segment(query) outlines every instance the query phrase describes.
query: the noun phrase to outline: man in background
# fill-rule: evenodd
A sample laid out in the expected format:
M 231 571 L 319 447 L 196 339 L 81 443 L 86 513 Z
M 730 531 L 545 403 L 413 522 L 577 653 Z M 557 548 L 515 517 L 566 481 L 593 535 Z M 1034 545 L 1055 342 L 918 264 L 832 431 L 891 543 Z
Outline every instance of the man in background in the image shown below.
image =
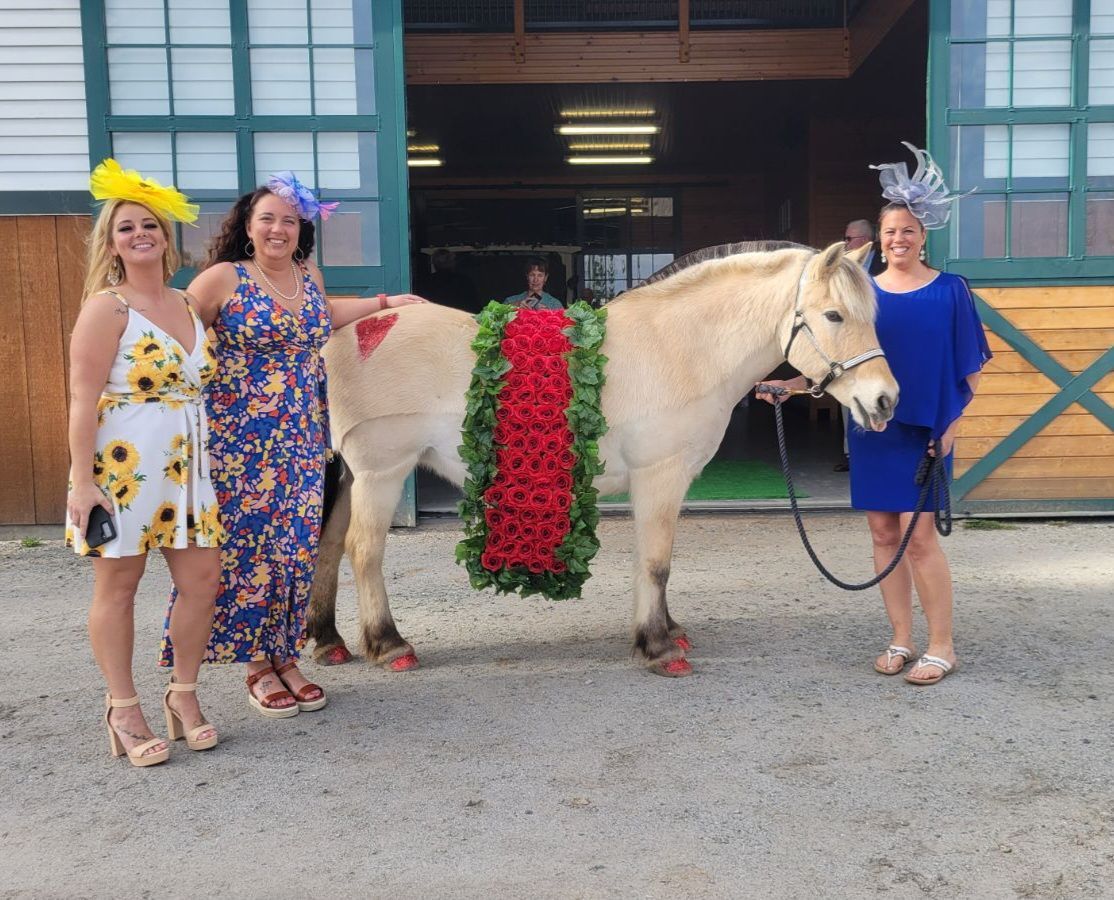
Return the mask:
M 482 307 L 477 290 L 470 278 L 456 270 L 456 258 L 453 252 L 443 247 L 432 252 L 431 260 L 434 271 L 418 284 L 422 296 L 433 302 L 475 314 L 481 311 Z
M 505 298 L 504 302 L 513 306 L 519 306 L 530 309 L 563 309 L 564 307 L 560 300 L 546 292 L 544 288 L 548 277 L 548 265 L 546 261 L 539 257 L 529 259 L 526 268 L 526 279 L 527 289 L 520 293 L 511 295 Z
M 871 276 L 881 273 L 886 267 L 882 257 L 880 245 L 875 238 L 873 225 L 866 218 L 850 221 L 846 226 L 844 235 L 845 249 L 848 253 L 866 244 L 871 244 L 871 249 L 862 265 Z

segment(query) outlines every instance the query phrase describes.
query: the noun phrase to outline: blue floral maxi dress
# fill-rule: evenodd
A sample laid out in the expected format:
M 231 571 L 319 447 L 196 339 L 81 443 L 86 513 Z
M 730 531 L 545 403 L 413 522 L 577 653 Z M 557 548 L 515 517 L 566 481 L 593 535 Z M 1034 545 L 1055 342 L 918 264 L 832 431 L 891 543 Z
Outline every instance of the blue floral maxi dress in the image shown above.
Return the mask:
M 852 508 L 873 511 L 908 512 L 914 509 L 921 490 L 914 477 L 931 439 L 939 439 L 973 397 L 966 377 L 979 371 L 992 354 L 966 282 L 954 274 L 941 272 L 929 283 L 906 293 L 887 292 L 875 283 L 878 305 L 876 333 L 901 392 L 892 420 L 883 432 L 868 432 L 855 425 L 848 432 Z M 952 477 L 951 453 L 943 460 L 947 476 Z M 924 509 L 935 509 L 935 496 L 930 493 Z
M 324 366 L 320 350 L 332 331 L 326 302 L 308 273 L 303 272 L 304 302 L 298 315 L 286 310 L 250 277 L 244 265 L 235 265 L 240 280 L 235 293 L 223 306 L 213 327 L 217 340 L 218 369 L 206 392 L 211 438 L 212 476 L 227 538 L 222 547 L 222 581 L 205 661 L 217 663 L 247 662 L 271 657 L 297 658 L 305 642 L 305 621 L 321 526 L 324 466 L 328 432 Z M 160 664 L 172 665 L 168 613 Z

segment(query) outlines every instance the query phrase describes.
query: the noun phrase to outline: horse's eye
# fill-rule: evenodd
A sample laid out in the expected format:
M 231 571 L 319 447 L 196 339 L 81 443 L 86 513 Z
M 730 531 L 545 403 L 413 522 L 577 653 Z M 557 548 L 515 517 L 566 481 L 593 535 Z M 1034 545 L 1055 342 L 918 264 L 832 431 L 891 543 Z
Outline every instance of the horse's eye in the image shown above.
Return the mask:
M 831 322 L 838 323 L 843 321 L 843 317 L 838 312 L 834 311 L 829 311 L 824 313 L 826 319 Z

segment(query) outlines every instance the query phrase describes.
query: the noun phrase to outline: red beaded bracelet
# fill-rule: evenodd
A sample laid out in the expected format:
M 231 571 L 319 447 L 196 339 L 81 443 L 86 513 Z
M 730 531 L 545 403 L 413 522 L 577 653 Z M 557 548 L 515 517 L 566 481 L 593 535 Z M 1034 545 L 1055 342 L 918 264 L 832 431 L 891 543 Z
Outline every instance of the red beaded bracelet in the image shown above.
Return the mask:
M 388 295 L 385 293 L 380 293 L 376 295 L 377 302 L 379 300 L 379 306 L 377 312 L 388 308 L 388 302 L 387 304 Z

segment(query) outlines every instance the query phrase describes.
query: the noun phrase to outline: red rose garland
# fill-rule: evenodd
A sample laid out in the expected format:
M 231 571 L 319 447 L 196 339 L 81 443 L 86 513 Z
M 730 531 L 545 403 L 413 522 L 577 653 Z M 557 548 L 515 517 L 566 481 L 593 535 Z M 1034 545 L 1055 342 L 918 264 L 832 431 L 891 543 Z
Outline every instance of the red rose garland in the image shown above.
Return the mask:
M 473 587 L 542 594 L 554 599 L 579 596 L 599 544 L 595 536 L 598 514 L 593 478 L 603 471 L 596 444 L 607 428 L 599 407 L 605 358 L 598 352 L 604 337 L 605 312 L 577 302 L 567 310 L 523 310 L 492 302 L 478 317 L 479 330 L 472 346 L 477 359 L 467 397 L 461 456 L 468 468 L 460 510 L 466 536 L 457 547 L 457 560 L 468 568 Z
M 487 536 L 481 560 L 484 568 L 494 572 L 506 567 L 522 566 L 535 574 L 566 571 L 567 565 L 554 554 L 570 530 L 569 511 L 572 500 L 573 437 L 564 412 L 574 393 L 564 357 L 573 347 L 561 330 L 573 324 L 562 310 L 520 310 L 505 328 L 500 348 L 511 366 L 498 395 L 497 424 L 492 433 L 496 451 L 497 474 L 483 495 L 486 505 Z

